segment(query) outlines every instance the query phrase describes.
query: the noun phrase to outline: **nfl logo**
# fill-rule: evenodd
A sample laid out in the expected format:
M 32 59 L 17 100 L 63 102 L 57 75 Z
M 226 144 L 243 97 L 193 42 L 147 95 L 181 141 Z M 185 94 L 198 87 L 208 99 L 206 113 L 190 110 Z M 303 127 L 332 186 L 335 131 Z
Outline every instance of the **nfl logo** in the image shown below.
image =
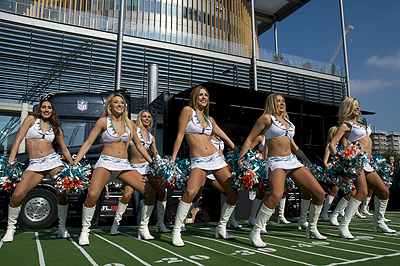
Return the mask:
M 86 102 L 88 101 L 82 100 L 79 101 L 78 99 L 77 104 L 77 109 L 81 111 L 83 111 L 87 110 L 88 103 Z
M 249 198 L 251 201 L 255 201 L 254 200 L 256 197 L 256 191 L 255 190 L 251 191 L 250 189 L 249 194 Z

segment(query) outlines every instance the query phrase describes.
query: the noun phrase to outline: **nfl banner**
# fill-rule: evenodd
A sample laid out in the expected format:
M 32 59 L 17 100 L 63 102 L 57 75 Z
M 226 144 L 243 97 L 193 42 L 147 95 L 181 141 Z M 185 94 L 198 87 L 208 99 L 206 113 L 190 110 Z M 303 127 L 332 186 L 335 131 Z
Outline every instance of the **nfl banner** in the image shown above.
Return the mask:
M 83 111 L 87 110 L 88 104 L 88 102 L 84 100 L 78 100 L 77 103 L 77 109 L 81 111 Z

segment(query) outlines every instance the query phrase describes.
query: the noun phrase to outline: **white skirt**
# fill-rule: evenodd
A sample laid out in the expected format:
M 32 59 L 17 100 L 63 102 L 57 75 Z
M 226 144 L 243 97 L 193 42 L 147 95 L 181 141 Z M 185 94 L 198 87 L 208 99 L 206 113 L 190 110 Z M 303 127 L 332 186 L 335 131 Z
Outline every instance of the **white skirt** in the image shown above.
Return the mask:
M 131 165 L 133 169 L 137 171 L 142 175 L 146 175 L 151 174 L 151 171 L 150 166 L 148 162 L 143 162 L 145 163 L 131 164 Z
M 29 165 L 26 171 L 30 171 L 39 172 L 51 170 L 57 167 L 63 166 L 63 164 L 58 154 L 54 152 L 54 153 L 44 157 L 32 159 L 29 160 Z
M 363 169 L 365 172 L 371 172 L 375 171 L 373 167 L 371 166 L 369 162 L 371 161 L 369 159 L 365 164 L 364 162 Z
M 202 169 L 203 170 L 211 170 L 211 171 L 220 169 L 227 166 L 227 163 L 226 163 L 218 152 L 217 152 L 212 155 L 204 157 L 199 157 L 191 158 L 191 169 L 198 168 Z
M 215 176 L 211 173 L 209 174 L 208 175 L 207 173 L 206 178 L 213 181 L 216 180 Z
M 270 170 L 273 171 L 276 169 L 284 169 L 289 174 L 290 170 L 300 168 L 304 166 L 304 165 L 299 162 L 297 158 L 294 154 L 292 154 L 288 156 L 276 157 L 267 157 L 267 165 Z
M 105 155 L 101 155 L 94 168 L 95 169 L 99 167 L 102 167 L 110 171 L 117 171 L 134 170 L 131 165 L 128 159 L 124 159 Z

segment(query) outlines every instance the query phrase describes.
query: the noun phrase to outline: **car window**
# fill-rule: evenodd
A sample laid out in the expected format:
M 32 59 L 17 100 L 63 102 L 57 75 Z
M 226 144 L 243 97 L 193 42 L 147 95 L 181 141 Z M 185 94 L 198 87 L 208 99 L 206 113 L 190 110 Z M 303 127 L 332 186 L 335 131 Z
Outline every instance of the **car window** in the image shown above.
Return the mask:
M 64 135 L 64 139 L 67 146 L 67 147 L 80 146 L 84 143 L 85 139 L 85 134 L 87 123 L 81 122 L 63 122 L 62 124 L 62 128 Z

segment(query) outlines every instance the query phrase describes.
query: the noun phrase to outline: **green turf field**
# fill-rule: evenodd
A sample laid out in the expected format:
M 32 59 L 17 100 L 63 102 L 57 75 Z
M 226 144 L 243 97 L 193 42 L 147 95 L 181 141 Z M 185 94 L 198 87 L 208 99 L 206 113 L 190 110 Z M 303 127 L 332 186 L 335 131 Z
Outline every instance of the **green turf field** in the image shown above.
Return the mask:
M 249 234 L 252 228 L 245 226 L 240 229 L 229 230 L 230 234 L 234 236 L 235 240 L 221 240 L 214 237 L 216 223 L 198 224 L 191 224 L 187 226 L 188 230 L 182 237 L 185 242 L 185 247 L 174 247 L 171 243 L 171 234 L 162 234 L 156 233 L 154 227 L 150 227 L 151 234 L 156 238 L 150 242 L 137 239 L 137 226 L 130 227 L 122 225 L 119 236 L 112 236 L 108 234 L 110 227 L 93 228 L 90 237 L 90 246 L 81 247 L 77 244 L 80 228 L 69 228 L 72 238 L 68 239 L 58 239 L 58 229 L 38 230 L 18 230 L 12 243 L 0 243 L 0 265 L 154 265 L 308 265 L 364 265 L 385 266 L 400 265 L 400 233 L 392 234 L 376 233 L 372 231 L 372 216 L 366 219 L 353 219 L 350 226 L 351 233 L 356 236 L 356 240 L 343 240 L 337 237 L 337 229 L 326 222 L 319 222 L 318 227 L 321 233 L 328 236 L 328 240 L 320 241 L 305 239 L 305 230 L 297 230 L 296 218 L 289 218 L 293 224 L 285 225 L 275 223 L 275 219 L 268 222 L 268 235 L 262 236 L 263 240 L 268 244 L 266 248 L 254 248 L 249 245 Z M 390 228 L 400 231 L 400 212 L 387 212 L 386 217 L 391 219 Z M 247 221 L 240 221 L 244 226 Z

